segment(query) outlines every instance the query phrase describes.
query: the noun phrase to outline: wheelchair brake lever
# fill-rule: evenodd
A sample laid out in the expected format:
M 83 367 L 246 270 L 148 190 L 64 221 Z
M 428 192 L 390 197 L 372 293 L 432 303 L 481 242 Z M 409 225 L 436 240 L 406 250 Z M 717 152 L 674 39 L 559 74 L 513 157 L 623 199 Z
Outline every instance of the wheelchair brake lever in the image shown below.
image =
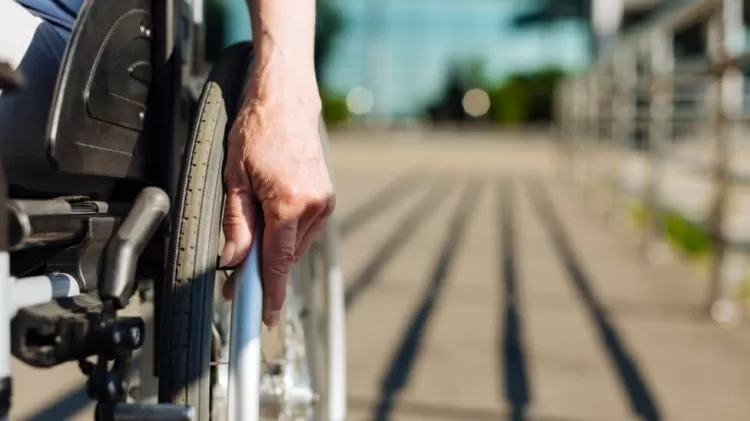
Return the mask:
M 128 386 L 127 377 L 132 361 L 133 352 L 143 345 L 144 329 L 143 321 L 139 318 L 131 319 L 117 317 L 117 311 L 126 307 L 136 288 L 136 270 L 139 257 L 167 214 L 170 206 L 169 198 L 163 190 L 155 187 L 149 187 L 142 190 L 136 198 L 132 208 L 107 243 L 103 261 L 99 271 L 98 292 L 102 302 L 102 309 L 96 320 L 96 330 L 102 338 L 96 364 L 80 360 L 81 370 L 88 376 L 87 387 L 89 396 L 99 401 L 101 410 L 97 409 L 97 419 L 110 421 L 139 419 L 146 420 L 151 418 L 133 418 L 133 414 L 139 411 L 145 414 L 162 415 L 161 420 L 189 421 L 182 412 L 169 412 L 167 407 L 162 411 L 147 407 L 122 406 Z M 114 361 L 110 368 L 110 361 Z
M 170 203 L 168 195 L 158 187 L 147 187 L 139 193 L 130 211 L 109 241 L 107 245 L 98 283 L 99 295 L 103 302 L 111 302 L 116 310 L 126 307 L 135 290 L 135 275 L 138 259 L 148 243 L 169 211 Z

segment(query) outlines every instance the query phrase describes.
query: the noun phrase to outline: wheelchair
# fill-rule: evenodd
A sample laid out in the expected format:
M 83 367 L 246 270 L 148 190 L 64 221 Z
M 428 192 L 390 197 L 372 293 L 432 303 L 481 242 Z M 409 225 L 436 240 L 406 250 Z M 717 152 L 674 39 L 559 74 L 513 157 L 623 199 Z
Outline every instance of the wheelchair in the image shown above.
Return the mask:
M 210 67 L 203 59 L 202 19 L 193 18 L 195 3 L 170 0 L 87 0 L 79 15 L 60 68 L 47 125 L 47 161 L 56 172 L 91 177 L 107 186 L 98 194 L 49 195 L 0 181 L 0 277 L 0 300 L 0 314 L 8 318 L 0 326 L 0 421 L 8 420 L 12 401 L 11 355 L 29 365 L 42 368 L 77 362 L 87 380 L 87 394 L 96 401 L 96 421 L 177 421 L 285 419 L 344 420 L 346 411 L 344 311 L 335 214 L 328 222 L 323 237 L 293 269 L 284 314 L 278 332 L 279 358 L 269 361 L 261 349 L 271 333 L 261 333 L 260 235 L 255 239 L 249 256 L 240 268 L 233 302 L 225 303 L 217 288 L 226 273 L 217 264 L 222 239 L 223 165 L 226 135 L 246 87 L 246 73 L 252 62 L 252 44 L 247 42 L 229 46 Z M 7 96 L 22 88 L 22 76 L 0 65 L 0 87 Z M 124 316 L 122 311 L 134 302 L 153 309 L 153 318 Z M 133 369 L 135 352 L 139 360 L 139 369 Z

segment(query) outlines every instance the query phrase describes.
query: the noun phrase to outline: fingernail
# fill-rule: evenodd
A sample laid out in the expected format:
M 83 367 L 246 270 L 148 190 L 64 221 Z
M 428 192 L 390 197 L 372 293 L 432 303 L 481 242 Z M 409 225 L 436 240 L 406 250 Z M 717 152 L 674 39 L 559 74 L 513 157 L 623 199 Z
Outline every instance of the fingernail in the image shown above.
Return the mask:
M 272 328 L 278 325 L 280 319 L 281 313 L 280 311 L 273 311 L 269 312 L 266 319 L 266 323 L 269 328 Z
M 233 260 L 236 248 L 235 242 L 231 241 L 227 241 L 225 244 L 221 254 L 220 261 L 219 263 L 220 267 L 225 267 Z

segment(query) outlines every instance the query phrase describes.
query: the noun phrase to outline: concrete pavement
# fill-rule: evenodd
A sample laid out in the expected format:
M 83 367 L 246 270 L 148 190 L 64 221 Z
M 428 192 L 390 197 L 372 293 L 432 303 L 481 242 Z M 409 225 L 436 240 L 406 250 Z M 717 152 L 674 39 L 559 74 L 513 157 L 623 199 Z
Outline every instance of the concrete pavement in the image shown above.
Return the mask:
M 708 284 L 677 262 L 657 267 L 645 265 L 632 244 L 608 230 L 585 209 L 578 196 L 556 180 L 557 151 L 544 142 L 492 141 L 467 136 L 433 144 L 415 141 L 347 142 L 346 135 L 334 136 L 332 149 L 339 200 L 337 209 L 343 228 L 342 254 L 347 296 L 350 420 L 519 420 L 536 421 L 703 420 L 742 421 L 750 418 L 750 334 L 742 328 L 727 330 L 708 321 L 700 311 Z M 16 420 L 92 419 L 78 402 L 55 406 L 83 378 L 65 367 L 47 376 L 16 366 L 17 393 L 24 404 L 16 408 Z M 32 409 L 42 406 L 58 408 L 35 416 Z

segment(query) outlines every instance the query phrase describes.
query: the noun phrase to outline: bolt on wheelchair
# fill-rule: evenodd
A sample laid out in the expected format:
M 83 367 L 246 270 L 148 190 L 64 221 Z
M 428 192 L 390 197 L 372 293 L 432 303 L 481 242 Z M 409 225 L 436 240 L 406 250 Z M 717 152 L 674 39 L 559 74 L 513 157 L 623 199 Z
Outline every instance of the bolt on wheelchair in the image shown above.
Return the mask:
M 74 174 L 96 180 L 104 187 L 94 194 L 51 194 L 0 181 L 0 318 L 0 402 L 0 421 L 8 421 L 12 402 L 11 355 L 29 365 L 43 368 L 77 362 L 86 378 L 87 392 L 96 402 L 96 421 L 178 421 L 283 419 L 288 420 L 344 420 L 346 411 L 344 317 L 335 217 L 331 218 L 320 241 L 293 269 L 282 322 L 276 332 L 277 357 L 268 359 L 261 345 L 273 340 L 271 332 L 261 332 L 260 235 L 255 239 L 249 256 L 240 268 L 233 302 L 223 302 L 218 286 L 227 274 L 217 267 L 222 238 L 224 140 L 246 87 L 246 74 L 252 63 L 252 44 L 238 43 L 224 50 L 210 67 L 203 62 L 201 4 L 171 0 L 85 0 L 60 67 L 46 130 L 47 161 L 60 174 Z M 20 94 L 22 78 L 0 64 L 1 95 Z M 122 316 L 122 311 L 134 301 L 153 308 L 153 318 Z M 134 353 L 139 351 L 139 368 L 134 370 Z

